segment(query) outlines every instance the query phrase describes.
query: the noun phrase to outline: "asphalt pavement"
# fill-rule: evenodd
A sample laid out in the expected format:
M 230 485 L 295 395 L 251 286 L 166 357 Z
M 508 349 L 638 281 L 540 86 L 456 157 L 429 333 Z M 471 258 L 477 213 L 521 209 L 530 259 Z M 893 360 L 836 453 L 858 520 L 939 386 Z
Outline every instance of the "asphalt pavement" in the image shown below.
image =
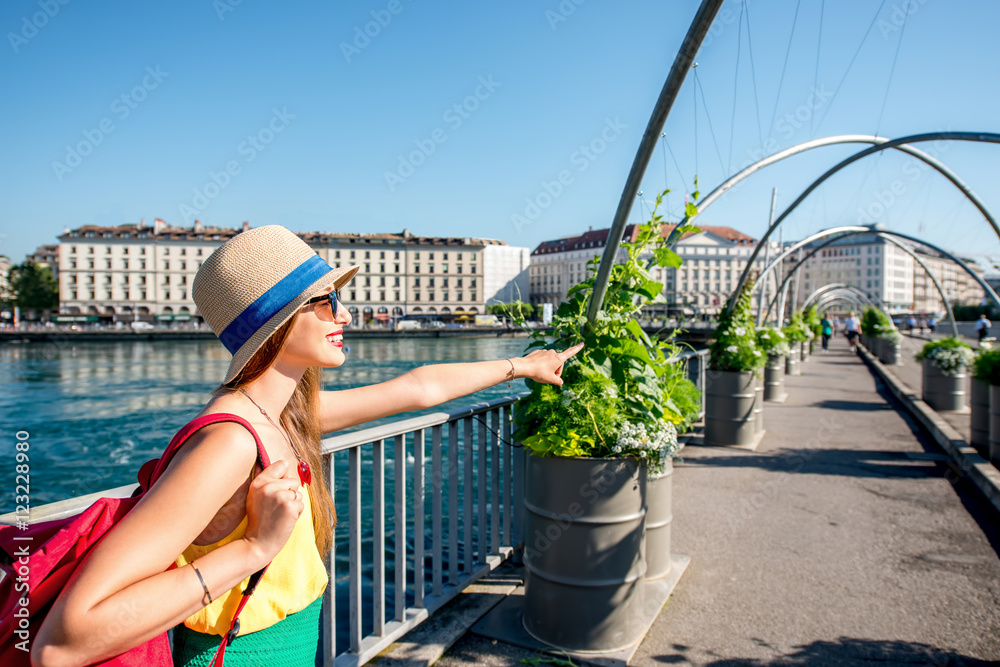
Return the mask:
M 783 665 L 1000 665 L 1000 518 L 973 488 L 954 474 L 945 456 L 893 402 L 861 360 L 850 353 L 840 336 L 829 353 L 812 355 L 799 377 L 785 378 L 789 396 L 784 404 L 766 403 L 764 438 L 757 452 L 689 445 L 675 465 L 673 552 L 690 556 L 693 560 L 631 663 L 730 666 Z M 437 664 L 518 665 L 522 659 L 546 658 L 535 653 L 466 633 Z

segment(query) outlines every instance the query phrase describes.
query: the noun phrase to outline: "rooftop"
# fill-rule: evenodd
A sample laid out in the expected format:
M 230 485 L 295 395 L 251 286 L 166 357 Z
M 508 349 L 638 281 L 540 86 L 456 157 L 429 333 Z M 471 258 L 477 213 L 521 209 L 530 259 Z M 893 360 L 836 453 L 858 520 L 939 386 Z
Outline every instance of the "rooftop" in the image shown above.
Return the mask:
M 595 230 L 591 229 L 578 236 L 571 237 L 542 242 L 532 253 L 533 255 L 548 254 L 590 248 L 599 248 L 604 246 L 610 233 L 610 228 Z M 732 242 L 742 245 L 754 245 L 758 240 L 728 226 L 719 226 L 697 225 L 704 232 L 708 232 Z M 634 241 L 637 235 L 638 225 L 626 225 L 622 240 L 628 242 Z M 676 225 L 672 224 L 667 224 L 662 226 L 661 235 L 667 236 L 675 229 Z M 681 238 L 688 238 L 694 234 L 688 233 Z

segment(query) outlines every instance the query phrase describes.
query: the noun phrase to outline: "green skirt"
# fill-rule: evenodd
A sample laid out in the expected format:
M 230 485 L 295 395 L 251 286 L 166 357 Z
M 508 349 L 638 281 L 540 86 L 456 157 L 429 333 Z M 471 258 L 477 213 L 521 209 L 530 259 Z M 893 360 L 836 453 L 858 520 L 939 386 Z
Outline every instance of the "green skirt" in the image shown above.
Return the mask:
M 319 646 L 319 627 L 322 605 L 322 595 L 306 608 L 265 629 L 245 635 L 238 635 L 226 649 L 225 658 L 225 667 L 314 667 Z M 207 667 L 211 662 L 221 642 L 221 637 L 191 630 L 182 624 L 174 628 L 173 660 L 175 667 Z

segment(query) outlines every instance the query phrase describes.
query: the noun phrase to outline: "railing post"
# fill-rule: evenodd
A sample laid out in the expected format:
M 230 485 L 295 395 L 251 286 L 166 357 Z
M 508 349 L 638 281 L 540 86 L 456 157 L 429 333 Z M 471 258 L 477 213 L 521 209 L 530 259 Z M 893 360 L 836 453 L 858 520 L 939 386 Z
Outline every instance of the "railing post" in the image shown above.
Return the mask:
M 465 556 L 465 574 L 471 573 L 474 568 L 474 538 L 473 509 L 475 502 L 474 466 L 473 431 L 473 417 L 469 417 L 464 420 L 463 465 L 464 482 L 463 505 L 464 516 L 463 521 L 464 528 L 463 532 Z
M 372 487 L 373 556 L 373 635 L 383 637 L 385 625 L 385 507 L 384 440 L 376 440 L 373 444 Z
M 406 507 L 407 503 L 406 488 L 406 468 L 407 464 L 406 449 L 406 435 L 395 436 L 394 469 L 395 473 L 394 524 L 395 578 L 394 584 L 395 590 L 395 620 L 402 622 L 405 618 L 407 579 L 407 524 Z
M 360 448 L 351 448 L 349 452 L 349 545 L 350 559 L 349 582 L 350 591 L 349 610 L 350 636 L 350 650 L 355 653 L 360 652 L 362 637 L 362 625 L 361 621 L 362 599 L 361 572 L 362 568 L 361 549 L 361 495 Z
M 487 493 L 487 434 L 485 418 L 479 421 L 478 448 L 478 471 L 476 483 L 477 492 L 478 518 L 477 533 L 478 539 L 477 562 L 482 563 L 486 562 L 488 532 L 487 531 L 487 515 L 486 511 Z
M 523 565 L 524 537 L 524 507 L 526 454 L 522 445 L 512 448 L 513 456 L 513 480 L 512 488 L 513 492 L 512 507 L 512 545 L 514 549 L 512 560 L 516 565 Z M 511 407 L 516 410 L 515 406 Z
M 503 531 L 502 544 L 506 546 L 511 545 L 512 531 L 513 487 L 513 467 L 512 463 L 513 449 L 511 445 L 511 420 L 512 414 L 511 405 L 503 409 L 503 441 L 502 447 L 504 462 L 504 475 L 503 500 L 501 504 L 503 512 Z
M 491 540 L 491 553 L 496 554 L 500 553 L 500 486 L 501 482 L 500 471 L 500 447 L 498 435 L 500 431 L 500 419 L 499 408 L 490 411 L 490 417 L 492 432 L 490 436 L 491 454 L 491 510 L 490 514 Z
M 437 425 L 432 428 L 432 525 L 433 547 L 432 572 L 432 590 L 435 597 L 443 594 L 443 528 L 442 524 L 443 506 L 443 480 L 441 440 L 442 440 L 441 425 Z
M 414 431 L 414 482 L 413 486 L 414 500 L 414 605 L 418 609 L 424 607 L 426 578 L 425 567 L 425 461 L 424 429 Z
M 448 502 L 449 533 L 448 562 L 449 566 L 448 585 L 457 585 L 458 581 L 459 562 L 458 553 L 458 466 L 460 445 L 459 441 L 458 422 L 454 420 L 448 423 L 448 469 L 447 474 L 449 483 Z

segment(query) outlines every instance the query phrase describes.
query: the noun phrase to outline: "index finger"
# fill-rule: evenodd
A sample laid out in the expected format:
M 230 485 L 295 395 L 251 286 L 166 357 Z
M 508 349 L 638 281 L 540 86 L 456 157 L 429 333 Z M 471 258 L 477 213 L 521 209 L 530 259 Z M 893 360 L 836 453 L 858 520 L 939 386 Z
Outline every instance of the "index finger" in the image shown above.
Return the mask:
M 557 353 L 557 355 L 560 359 L 564 361 L 570 358 L 576 354 L 584 347 L 584 343 L 580 343 L 576 345 L 565 350 L 561 352 Z

